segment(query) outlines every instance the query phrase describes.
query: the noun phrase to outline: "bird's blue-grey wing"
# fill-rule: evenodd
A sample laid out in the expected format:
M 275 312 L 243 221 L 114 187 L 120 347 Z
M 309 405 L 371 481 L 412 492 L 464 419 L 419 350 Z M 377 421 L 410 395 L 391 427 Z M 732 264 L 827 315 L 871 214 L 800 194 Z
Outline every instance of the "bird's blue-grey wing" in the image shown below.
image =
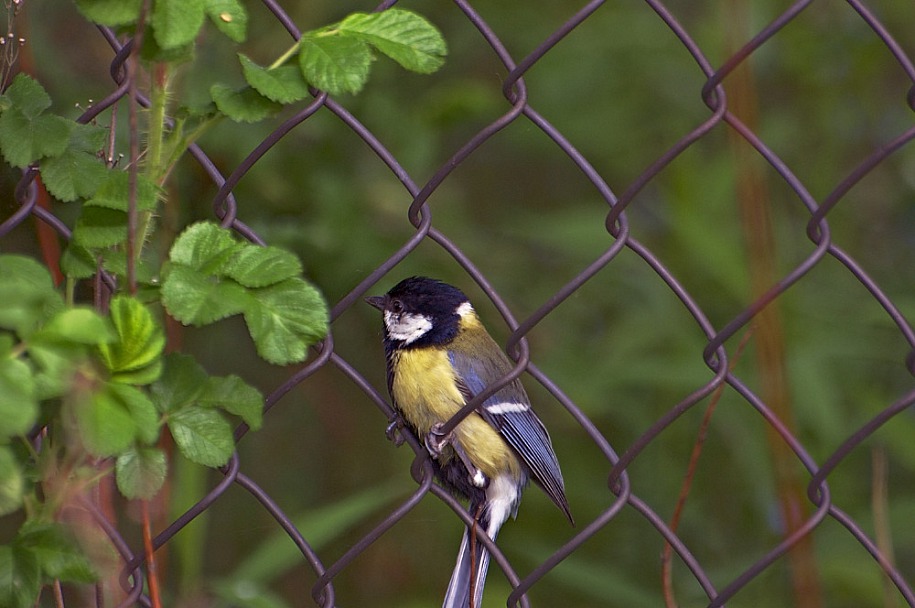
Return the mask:
M 530 471 L 533 480 L 541 486 L 555 503 L 570 517 L 561 471 L 546 428 L 531 408 L 529 400 L 519 380 L 515 380 L 499 390 L 484 401 L 478 413 L 497 430 L 518 455 Z M 505 361 L 482 360 L 457 351 L 449 351 L 449 357 L 457 375 L 459 388 L 467 401 L 490 385 L 499 381 L 512 367 L 506 356 Z

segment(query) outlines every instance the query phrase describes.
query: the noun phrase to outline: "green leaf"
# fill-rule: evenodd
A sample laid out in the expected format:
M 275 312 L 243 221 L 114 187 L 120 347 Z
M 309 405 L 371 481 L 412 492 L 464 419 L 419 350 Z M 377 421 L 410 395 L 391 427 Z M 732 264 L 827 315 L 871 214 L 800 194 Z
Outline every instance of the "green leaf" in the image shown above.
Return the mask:
M 27 119 L 34 119 L 51 106 L 52 102 L 51 98 L 39 83 L 21 71 L 13 80 L 11 84 L 4 94 L 10 101 L 13 107 L 17 108 Z
M 157 448 L 145 447 L 143 448 L 132 448 L 121 454 L 116 460 L 116 480 L 120 492 L 129 499 L 141 499 L 148 500 L 153 498 L 163 485 L 167 472 L 166 454 Z
M 84 206 L 74 228 L 72 237 L 74 242 L 86 248 L 104 248 L 119 244 L 127 240 L 127 216 L 125 212 L 102 207 L 88 207 Z
M 182 454 L 191 461 L 207 466 L 216 467 L 226 464 L 234 451 L 234 443 L 231 425 L 220 413 L 214 410 L 197 407 L 189 407 L 170 414 L 167 421 L 169 429 Z
M 22 472 L 11 450 L 6 446 L 0 446 L 0 516 L 7 515 L 19 509 L 22 504 L 24 489 L 24 484 Z
M 160 423 L 158 412 L 154 404 L 144 392 L 132 386 L 122 384 L 110 383 L 106 388 L 114 398 L 118 399 L 125 409 L 130 415 L 136 427 L 136 438 L 147 444 L 152 444 L 158 440 Z
M 328 311 L 323 299 L 315 288 L 300 278 L 292 278 L 272 286 L 257 290 L 257 295 L 250 302 L 244 313 L 246 323 L 254 341 L 259 355 L 269 362 L 276 364 L 286 364 L 303 361 L 307 355 L 307 347 L 326 336 L 328 323 Z
M 26 337 L 46 318 L 63 308 L 63 300 L 55 290 L 50 274 L 44 266 L 29 257 L 16 255 L 0 255 L 0 327 L 14 330 L 22 337 Z
M 162 284 L 161 293 L 162 303 L 170 315 L 185 325 L 201 326 L 243 312 L 250 298 L 242 286 L 233 281 L 206 274 L 185 266 L 174 265 L 169 270 Z
M 66 342 L 43 339 L 40 333 L 36 333 L 29 341 L 28 355 L 37 367 L 34 377 L 36 398 L 40 401 L 47 399 L 63 396 L 72 386 L 73 375 L 79 366 L 87 357 L 87 349 L 82 345 L 70 342 Z
M 37 598 L 41 585 L 41 569 L 38 560 L 34 554 L 15 545 L 0 546 L 0 606 L 15 608 L 31 608 Z
M 164 47 L 159 44 L 152 25 L 147 25 L 144 31 L 142 46 L 140 50 L 140 56 L 142 60 L 150 62 L 162 62 L 177 65 L 181 63 L 193 60 L 195 53 L 195 42 L 192 40 L 185 44 L 172 47 Z
M 71 240 L 61 257 L 61 268 L 64 274 L 70 278 L 79 279 L 89 278 L 95 274 L 97 270 L 97 264 L 95 256 L 88 248 L 77 243 L 73 240 Z
M 210 222 L 200 222 L 192 225 L 183 231 L 176 239 L 169 253 L 169 260 L 173 263 L 188 266 L 196 270 L 202 270 L 206 272 L 212 272 L 224 265 L 242 246 L 232 235 L 230 231 Z
M 224 274 L 246 287 L 265 287 L 302 274 L 302 267 L 298 258 L 290 252 L 276 247 L 245 246 L 230 260 L 226 264 L 224 268 Z
M 93 309 L 86 307 L 75 307 L 61 311 L 53 317 L 31 339 L 56 342 L 68 342 L 89 345 L 93 345 L 110 342 L 115 339 L 115 335 L 107 321 Z
M 368 77 L 372 61 L 371 48 L 359 37 L 347 35 L 341 32 L 327 29 L 304 34 L 300 40 L 299 65 L 305 80 L 320 89 L 332 94 L 357 93 L 362 89 Z
M 157 381 L 151 386 L 151 392 L 159 411 L 166 412 L 177 410 L 193 404 L 204 391 L 207 386 L 208 376 L 206 372 L 191 356 L 178 353 L 170 353 L 165 357 L 163 373 Z
M 231 375 L 227 377 L 214 377 L 207 379 L 206 388 L 200 396 L 199 403 L 206 407 L 218 407 L 243 419 L 253 431 L 259 429 L 262 423 L 262 415 L 264 403 L 264 397 L 257 389 L 247 384 L 238 376 Z
M 30 119 L 19 107 L 15 106 L 0 114 L 0 150 L 8 163 L 19 168 L 24 168 L 34 161 L 46 157 L 60 155 L 66 149 L 73 122 L 54 115 L 39 115 Z
M 243 4 L 238 0 L 206 0 L 206 12 L 212 21 L 219 30 L 233 41 L 240 43 L 246 39 L 248 16 Z
M 267 98 L 279 103 L 286 104 L 305 98 L 309 95 L 308 86 L 302 75 L 301 71 L 295 66 L 290 65 L 282 66 L 269 70 L 258 65 L 243 54 L 239 53 L 238 57 L 242 67 L 245 79 L 257 92 Z
M 113 456 L 126 450 L 133 442 L 137 434 L 137 424 L 121 399 L 105 385 L 98 390 L 78 395 L 72 402 L 79 434 L 87 451 L 96 456 L 101 457 Z
M 62 154 L 43 160 L 41 164 L 41 173 L 43 182 L 51 194 L 59 200 L 67 202 L 89 196 L 94 192 L 108 171 L 104 164 L 93 154 L 68 148 Z
M 89 200 L 85 201 L 85 206 L 95 206 L 127 212 L 129 197 L 129 173 L 125 171 L 108 171 L 105 179 Z M 142 174 L 137 174 L 137 209 L 148 211 L 155 209 L 158 201 L 159 189 L 154 182 Z
M 22 526 L 15 542 L 16 547 L 35 556 L 41 568 L 48 579 L 55 579 L 67 582 L 92 583 L 97 577 L 87 557 L 66 529 L 61 524 L 28 522 Z
M 429 21 L 412 11 L 395 8 L 375 13 L 354 13 L 342 21 L 338 27 L 340 31 L 356 35 L 398 63 L 406 69 L 421 73 L 431 73 L 437 70 L 443 65 L 447 49 L 443 36 Z
M 138 19 L 142 0 L 75 0 L 79 11 L 89 20 L 102 25 L 115 26 L 133 23 Z
M 109 313 L 118 339 L 112 343 L 99 345 L 99 351 L 103 361 L 112 374 L 112 380 L 137 384 L 146 384 L 154 381 L 161 371 L 161 357 L 165 342 L 164 334 L 147 307 L 137 300 L 126 296 L 117 296 L 110 301 Z
M 29 366 L 21 360 L 6 357 L 0 360 L 0 421 L 0 442 L 12 436 L 23 435 L 37 422 L 38 414 L 38 406 L 35 383 Z
M 153 27 L 155 39 L 159 46 L 166 50 L 184 46 L 194 41 L 203 24 L 205 15 L 205 5 L 204 0 L 157 0 L 153 7 L 151 22 Z
M 279 112 L 283 106 L 263 96 L 251 87 L 246 87 L 239 90 L 235 90 L 225 85 L 215 83 L 210 89 L 210 95 L 220 112 L 235 122 L 253 123 Z

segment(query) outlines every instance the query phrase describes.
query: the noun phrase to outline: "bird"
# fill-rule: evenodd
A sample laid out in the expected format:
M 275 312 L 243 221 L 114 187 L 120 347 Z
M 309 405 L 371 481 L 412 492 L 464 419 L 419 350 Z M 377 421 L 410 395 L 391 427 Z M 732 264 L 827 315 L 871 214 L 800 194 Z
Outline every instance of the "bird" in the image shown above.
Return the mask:
M 540 487 L 574 525 L 558 460 L 544 424 L 535 413 L 519 379 L 514 380 L 497 390 L 446 435 L 440 429 L 473 397 L 506 377 L 516 366 L 491 337 L 466 295 L 458 288 L 436 279 L 415 276 L 402 280 L 382 296 L 369 296 L 364 301 L 383 312 L 383 335 L 388 387 L 398 418 L 394 423 L 407 426 L 429 451 L 438 483 L 457 497 L 467 500 L 474 524 L 465 528 L 455 565 L 443 602 L 443 608 L 480 608 L 490 557 L 485 545 L 476 536 L 475 526 L 479 525 L 493 542 L 509 516 L 516 517 L 523 490 L 530 480 Z

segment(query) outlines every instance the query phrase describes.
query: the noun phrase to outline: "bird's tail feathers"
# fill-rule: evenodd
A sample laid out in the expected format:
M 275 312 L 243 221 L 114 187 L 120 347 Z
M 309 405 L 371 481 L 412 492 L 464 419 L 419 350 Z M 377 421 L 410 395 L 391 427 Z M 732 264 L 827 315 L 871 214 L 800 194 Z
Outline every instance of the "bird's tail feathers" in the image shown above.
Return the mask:
M 490 555 L 482 541 L 478 538 L 474 538 L 475 532 L 469 526 L 464 531 L 455 566 L 444 599 L 443 608 L 480 608 L 483 590 L 490 560 Z

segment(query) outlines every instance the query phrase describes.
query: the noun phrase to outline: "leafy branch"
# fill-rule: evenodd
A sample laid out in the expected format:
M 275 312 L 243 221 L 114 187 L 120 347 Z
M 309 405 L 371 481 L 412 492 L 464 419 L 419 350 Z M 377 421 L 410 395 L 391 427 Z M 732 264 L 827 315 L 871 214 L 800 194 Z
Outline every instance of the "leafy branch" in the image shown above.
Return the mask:
M 242 422 L 255 431 L 262 423 L 263 395 L 238 375 L 212 376 L 188 352 L 167 354 L 165 320 L 198 327 L 241 314 L 259 356 L 271 364 L 284 365 L 305 361 L 309 347 L 325 337 L 329 323 L 327 306 L 319 291 L 304 279 L 302 264 L 293 253 L 274 247 L 258 247 L 211 222 L 192 223 L 174 238 L 166 259 L 156 259 L 145 244 L 152 239 L 170 238 L 154 220 L 165 203 L 168 177 L 191 143 L 223 116 L 241 122 L 262 119 L 321 90 L 334 94 L 358 93 L 365 85 L 377 53 L 414 72 L 431 73 L 442 65 L 447 48 L 441 35 L 425 18 L 404 9 L 352 14 L 338 23 L 306 33 L 266 69 L 238 51 L 245 87 L 237 90 L 215 82 L 210 89 L 213 104 L 199 112 L 169 105 L 181 98 L 169 89 L 173 74 L 194 57 L 195 41 L 207 21 L 236 44 L 246 39 L 247 14 L 240 0 L 74 0 L 82 15 L 95 23 L 138 34 L 143 40 L 131 62 L 149 72 L 145 126 L 131 124 L 131 139 L 144 145 L 127 171 L 104 161 L 113 156 L 114 128 L 80 123 L 51 112 L 52 99 L 32 77 L 19 73 L 0 96 L 0 154 L 9 167 L 39 171 L 43 183 L 58 204 L 79 205 L 68 245 L 59 262 L 68 282 L 62 290 L 54 285 L 49 269 L 29 257 L 0 254 L 0 478 L 0 516 L 22 512 L 22 523 L 12 541 L 0 547 L 0 606 L 35 606 L 45 585 L 98 582 L 103 576 L 81 537 L 64 524 L 62 515 L 80 500 L 99 500 L 91 490 L 110 477 L 124 498 L 148 501 L 157 496 L 169 477 L 176 449 L 185 460 L 208 467 L 223 467 L 234 453 L 233 423 Z M 75 284 L 102 276 L 107 280 L 94 282 L 94 307 L 77 302 Z M 148 559 L 154 554 L 149 539 L 149 508 L 142 504 Z M 150 580 L 151 602 L 158 602 L 158 581 Z

